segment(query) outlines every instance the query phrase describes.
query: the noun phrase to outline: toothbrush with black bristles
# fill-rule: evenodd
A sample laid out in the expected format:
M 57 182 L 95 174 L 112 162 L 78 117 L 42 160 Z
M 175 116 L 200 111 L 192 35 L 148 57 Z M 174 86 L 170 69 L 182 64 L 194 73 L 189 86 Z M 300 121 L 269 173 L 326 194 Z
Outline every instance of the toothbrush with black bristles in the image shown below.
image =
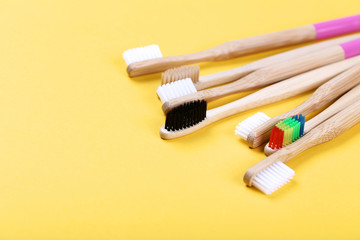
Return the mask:
M 320 50 L 292 59 L 259 69 L 236 81 L 217 87 L 204 90 L 180 97 L 177 97 L 167 101 L 163 104 L 162 108 L 165 113 L 174 108 L 188 102 L 200 100 L 211 101 L 230 95 L 241 92 L 257 89 L 283 80 L 311 70 L 346 59 L 354 57 L 360 54 L 360 38 L 348 42 L 333 46 Z M 174 96 L 177 91 L 171 91 Z
M 273 153 L 297 140 L 305 134 L 329 118 L 336 114 L 350 105 L 360 98 L 360 85 L 358 85 L 346 93 L 342 96 L 336 101 L 320 113 L 305 123 L 305 122 L 298 119 L 295 120 L 299 123 L 288 122 L 290 121 L 288 119 L 287 122 L 282 121 L 275 126 L 271 131 L 270 140 L 266 145 L 264 149 L 264 152 L 267 156 L 273 154 Z M 300 131 L 296 128 L 298 123 L 301 127 Z
M 358 56 L 317 69 L 302 74 L 272 85 L 262 89 L 243 98 L 216 108 L 206 111 L 206 102 L 198 101 L 171 110 L 167 115 L 165 125 L 160 130 L 160 136 L 164 139 L 171 139 L 184 136 L 194 132 L 210 124 L 219 120 L 247 110 L 286 99 L 316 88 L 335 76 L 350 68 L 356 64 L 360 64 L 360 56 Z
M 253 186 L 266 194 L 270 194 L 272 193 L 290 181 L 296 173 L 293 170 L 284 163 L 286 163 L 304 151 L 314 146 L 331 140 L 335 138 L 351 128 L 360 122 L 360 100 L 357 101 L 319 125 L 310 131 L 297 141 L 281 149 L 248 169 L 244 176 L 244 181 L 249 188 Z

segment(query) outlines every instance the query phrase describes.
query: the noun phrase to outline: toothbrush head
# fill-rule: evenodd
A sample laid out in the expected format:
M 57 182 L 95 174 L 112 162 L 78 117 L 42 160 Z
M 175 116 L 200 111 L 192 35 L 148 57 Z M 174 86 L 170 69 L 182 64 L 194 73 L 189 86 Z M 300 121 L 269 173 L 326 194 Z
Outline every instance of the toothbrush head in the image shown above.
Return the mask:
M 199 66 L 189 66 L 183 66 L 167 70 L 162 74 L 162 80 L 161 84 L 157 89 L 157 94 L 163 103 L 170 100 L 174 98 L 180 97 L 198 92 L 194 84 L 198 82 L 199 76 L 199 70 L 200 70 Z
M 163 103 L 172 99 L 197 92 L 197 90 L 194 85 L 192 80 L 190 78 L 186 78 L 184 79 L 183 79 L 172 82 L 162 85 L 158 86 L 157 90 L 157 94 L 162 102 Z
M 192 83 L 196 83 L 199 81 L 199 77 L 200 67 L 197 65 L 187 65 L 178 67 L 170 69 L 169 69 L 162 73 L 162 76 L 161 85 L 167 84 L 173 82 L 184 79 L 189 78 L 194 82 Z
M 251 185 L 257 188 L 264 193 L 268 195 L 272 193 L 287 183 L 292 179 L 295 174 L 294 170 L 293 170 L 285 164 L 280 161 L 276 161 L 255 175 L 252 180 Z
M 168 131 L 175 131 L 185 129 L 193 126 L 203 121 L 206 117 L 207 102 L 203 100 L 196 100 L 198 101 L 188 102 L 177 107 L 171 110 L 167 113 L 165 125 L 165 129 Z
M 235 130 L 235 134 L 242 138 L 242 139 L 247 140 L 247 137 L 252 130 L 258 127 L 270 119 L 272 119 L 270 117 L 263 113 L 261 112 L 259 112 L 241 122 L 237 125 Z
M 163 56 L 158 45 L 150 45 L 148 46 L 135 48 L 127 50 L 123 52 L 123 57 L 127 65 L 128 66 L 133 63 L 139 62 L 147 60 L 159 58 L 163 57 Z

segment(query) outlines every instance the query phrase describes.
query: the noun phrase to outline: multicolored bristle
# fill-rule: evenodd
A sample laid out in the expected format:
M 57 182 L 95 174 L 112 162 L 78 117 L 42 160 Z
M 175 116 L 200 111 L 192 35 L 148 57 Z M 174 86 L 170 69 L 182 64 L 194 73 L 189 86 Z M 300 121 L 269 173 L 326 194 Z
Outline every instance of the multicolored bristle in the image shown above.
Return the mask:
M 207 102 L 203 100 L 196 100 L 198 101 L 189 102 L 181 105 L 171 110 L 167 113 L 165 125 L 165 129 L 169 131 L 175 131 L 187 128 L 197 124 L 202 121 L 206 118 Z
M 270 139 L 269 143 L 269 147 L 273 149 L 279 149 L 295 141 L 302 136 L 303 136 L 304 132 L 305 120 L 305 116 L 304 116 L 300 114 L 286 119 L 282 121 L 275 125 L 271 131 Z

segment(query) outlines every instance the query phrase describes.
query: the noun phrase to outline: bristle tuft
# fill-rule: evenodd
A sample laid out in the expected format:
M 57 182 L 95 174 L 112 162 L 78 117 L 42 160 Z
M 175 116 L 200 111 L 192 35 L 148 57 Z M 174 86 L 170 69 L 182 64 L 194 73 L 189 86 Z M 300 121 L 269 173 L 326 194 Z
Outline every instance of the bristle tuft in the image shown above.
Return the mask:
M 189 102 L 179 106 L 171 110 L 167 113 L 165 125 L 165 129 L 169 131 L 175 131 L 187 128 L 199 123 L 199 122 L 203 121 L 206 117 L 207 102 L 203 100 L 196 100 L 198 101 Z
M 241 122 L 237 125 L 235 130 L 235 134 L 241 137 L 242 139 L 247 140 L 247 137 L 251 131 L 264 123 L 271 118 L 265 114 L 261 112 L 259 112 L 254 115 L 248 118 Z
M 131 63 L 143 61 L 152 59 L 161 58 L 162 56 L 162 54 L 158 45 L 150 45 L 148 46 L 130 49 L 126 51 L 123 53 L 123 57 L 127 65 L 130 65 Z
M 270 137 L 269 146 L 270 148 L 275 149 L 279 149 L 289 144 L 290 144 L 298 139 L 303 136 L 304 132 L 305 121 L 305 117 L 304 116 L 300 114 L 286 119 L 282 121 L 281 121 L 272 128 Z
M 194 93 L 198 92 L 197 91 L 191 79 L 189 78 L 185 78 L 187 79 L 179 80 L 174 82 L 168 83 L 164 85 L 160 85 L 157 89 L 157 94 L 163 103 L 172 99 Z
M 190 78 L 193 82 L 194 83 L 198 82 L 199 78 L 199 75 L 200 67 L 196 65 L 188 65 L 186 66 L 182 66 L 175 68 L 169 69 L 162 73 L 162 81 L 161 83 L 162 85 L 187 78 Z
M 270 194 L 272 193 L 287 183 L 292 179 L 295 174 L 294 170 L 293 170 L 289 167 L 280 161 L 277 161 L 261 171 L 253 178 L 252 185 L 254 186 L 266 194 Z

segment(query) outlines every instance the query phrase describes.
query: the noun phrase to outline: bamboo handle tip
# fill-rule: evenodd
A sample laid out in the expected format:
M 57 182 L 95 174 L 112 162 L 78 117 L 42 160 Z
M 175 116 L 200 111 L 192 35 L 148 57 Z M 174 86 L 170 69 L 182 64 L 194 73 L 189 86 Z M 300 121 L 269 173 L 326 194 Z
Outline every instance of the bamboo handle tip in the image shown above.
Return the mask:
M 264 153 L 267 157 L 268 156 L 272 154 L 278 150 L 276 149 L 271 149 L 273 148 L 269 147 L 269 144 L 268 142 L 264 148 Z

